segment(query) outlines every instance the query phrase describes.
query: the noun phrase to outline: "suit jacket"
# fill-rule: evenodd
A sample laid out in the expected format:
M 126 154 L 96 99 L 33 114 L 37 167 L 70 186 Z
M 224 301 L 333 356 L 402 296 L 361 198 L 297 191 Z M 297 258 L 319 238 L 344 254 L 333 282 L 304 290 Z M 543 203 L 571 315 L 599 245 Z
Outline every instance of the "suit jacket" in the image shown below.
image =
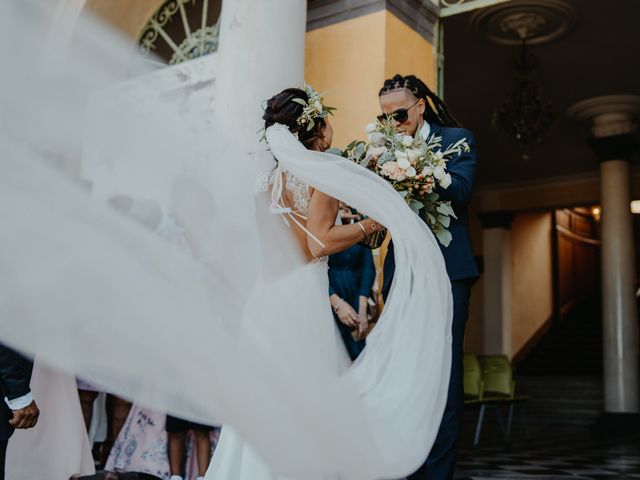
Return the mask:
M 4 399 L 5 397 L 12 400 L 22 397 L 30 392 L 30 383 L 33 364 L 18 353 L 0 343 L 0 390 L 2 397 L 0 400 L 0 440 L 5 440 L 9 438 L 13 432 L 13 428 L 9 425 L 9 421 L 12 417 L 12 413 Z
M 447 248 L 439 244 L 445 260 L 447 272 L 452 281 L 478 278 L 479 273 L 475 259 L 473 255 L 468 225 L 468 205 L 471 199 L 474 185 L 477 160 L 477 148 L 474 135 L 468 129 L 447 127 L 432 123 L 430 136 L 436 135 L 442 137 L 442 144 L 445 148 L 465 137 L 471 151 L 452 157 L 446 166 L 452 178 L 452 184 L 446 189 L 438 188 L 437 192 L 440 196 L 440 200 L 450 201 L 458 219 L 451 219 L 449 230 L 453 239 Z M 385 299 L 391 286 L 395 265 L 393 245 L 391 242 L 384 264 L 383 295 Z

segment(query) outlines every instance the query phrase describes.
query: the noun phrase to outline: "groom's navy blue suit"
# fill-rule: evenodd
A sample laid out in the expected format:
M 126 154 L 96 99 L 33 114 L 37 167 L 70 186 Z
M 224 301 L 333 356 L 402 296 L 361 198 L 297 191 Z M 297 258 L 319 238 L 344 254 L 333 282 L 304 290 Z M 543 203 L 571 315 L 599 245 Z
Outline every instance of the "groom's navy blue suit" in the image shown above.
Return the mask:
M 440 200 L 451 201 L 457 218 L 451 220 L 449 230 L 452 235 L 452 241 L 448 247 L 441 246 L 452 288 L 453 300 L 452 347 L 452 366 L 447 403 L 435 443 L 424 465 L 407 479 L 412 480 L 443 480 L 453 478 L 461 426 L 463 403 L 463 350 L 464 330 L 468 315 L 469 300 L 471 287 L 479 275 L 476 263 L 473 255 L 468 227 L 468 204 L 471 198 L 474 183 L 476 166 L 476 144 L 472 133 L 466 129 L 445 127 L 432 123 L 430 135 L 441 136 L 444 148 L 466 137 L 471 152 L 463 153 L 449 160 L 447 168 L 452 178 L 452 184 L 445 190 L 439 188 Z M 391 286 L 395 266 L 393 244 L 391 243 L 385 260 L 383 278 L 383 296 L 385 300 Z

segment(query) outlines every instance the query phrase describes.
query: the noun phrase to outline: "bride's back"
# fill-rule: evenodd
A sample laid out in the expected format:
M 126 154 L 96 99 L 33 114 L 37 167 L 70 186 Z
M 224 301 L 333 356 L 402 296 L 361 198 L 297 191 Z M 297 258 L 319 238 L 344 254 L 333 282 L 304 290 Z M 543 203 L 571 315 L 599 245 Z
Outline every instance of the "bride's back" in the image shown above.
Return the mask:
M 283 187 L 279 193 L 279 199 L 280 207 L 290 209 L 291 213 L 285 217 L 289 226 L 289 230 L 307 261 L 312 261 L 314 257 L 309 248 L 306 229 L 307 225 L 307 219 L 311 190 L 307 185 L 302 183 L 292 174 L 285 171 L 275 172 L 282 175 L 282 180 Z M 270 187 L 270 192 L 273 198 L 274 183 Z

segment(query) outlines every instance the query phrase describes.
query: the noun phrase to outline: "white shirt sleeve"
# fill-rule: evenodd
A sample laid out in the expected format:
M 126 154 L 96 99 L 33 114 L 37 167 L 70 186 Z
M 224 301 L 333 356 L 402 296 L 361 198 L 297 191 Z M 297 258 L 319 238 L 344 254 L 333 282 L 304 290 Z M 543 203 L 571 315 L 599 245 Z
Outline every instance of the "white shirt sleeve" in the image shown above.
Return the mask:
M 5 401 L 11 410 L 19 410 L 25 408 L 33 402 L 33 396 L 31 392 L 25 395 L 15 399 L 11 400 L 5 397 Z

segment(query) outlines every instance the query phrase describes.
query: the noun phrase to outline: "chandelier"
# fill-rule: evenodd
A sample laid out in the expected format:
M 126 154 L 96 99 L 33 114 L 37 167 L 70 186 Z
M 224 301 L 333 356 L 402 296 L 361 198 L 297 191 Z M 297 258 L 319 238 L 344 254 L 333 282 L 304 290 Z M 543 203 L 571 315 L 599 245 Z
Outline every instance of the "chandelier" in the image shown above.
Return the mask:
M 523 36 L 521 40 L 521 48 L 519 54 L 513 60 L 516 72 L 513 90 L 494 113 L 495 123 L 503 129 L 509 137 L 518 142 L 521 146 L 526 147 L 532 143 L 540 143 L 551 124 L 553 119 L 552 106 L 551 102 L 545 99 L 542 94 L 542 90 L 537 80 L 540 64 L 540 60 L 527 50 L 527 37 Z
M 575 23 L 576 11 L 567 0 L 512 0 L 505 2 L 490 2 L 493 6 L 477 10 L 471 17 L 471 24 L 478 33 L 494 44 L 518 48 L 513 62 L 515 72 L 512 92 L 493 110 L 492 125 L 504 131 L 509 138 L 516 142 L 526 151 L 529 146 L 541 142 L 551 126 L 554 117 L 551 102 L 545 98 L 539 81 L 540 59 L 529 52 L 530 46 L 543 44 L 556 40 L 571 31 Z M 528 155 L 524 152 L 523 159 L 529 159 Z

